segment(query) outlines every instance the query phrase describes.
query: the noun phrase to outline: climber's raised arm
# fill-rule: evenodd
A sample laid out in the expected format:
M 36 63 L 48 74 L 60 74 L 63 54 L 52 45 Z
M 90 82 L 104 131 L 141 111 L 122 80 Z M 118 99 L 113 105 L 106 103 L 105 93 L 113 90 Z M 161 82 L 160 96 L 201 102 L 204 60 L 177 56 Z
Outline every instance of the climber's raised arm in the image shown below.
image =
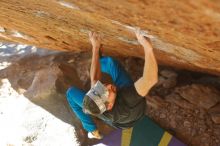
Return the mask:
M 139 95 L 143 96 L 147 95 L 147 94 L 152 87 L 157 83 L 158 79 L 158 66 L 153 52 L 153 48 L 150 42 L 149 38 L 147 38 L 142 34 L 141 33 L 140 29 L 136 29 L 135 33 L 139 43 L 143 46 L 145 54 L 145 61 L 143 73 L 142 77 L 138 79 L 135 83 L 135 88 Z
M 90 72 L 91 86 L 93 86 L 97 81 L 101 79 L 101 66 L 99 61 L 100 57 L 99 59 L 99 53 L 101 45 L 101 40 L 100 35 L 94 32 L 90 32 L 89 35 L 90 40 L 92 45 L 92 58 Z

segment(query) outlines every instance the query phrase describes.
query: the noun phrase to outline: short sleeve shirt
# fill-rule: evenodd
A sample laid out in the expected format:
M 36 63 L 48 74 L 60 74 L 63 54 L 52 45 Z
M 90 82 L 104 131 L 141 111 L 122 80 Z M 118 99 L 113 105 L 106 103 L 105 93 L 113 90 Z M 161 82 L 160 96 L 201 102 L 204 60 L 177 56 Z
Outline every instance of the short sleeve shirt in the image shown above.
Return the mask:
M 135 122 L 139 120 L 140 118 L 144 116 L 145 112 L 146 102 L 145 98 L 139 95 L 136 90 L 133 83 L 133 85 L 126 87 L 121 88 L 118 90 L 116 100 L 112 110 L 104 112 L 103 115 L 108 118 L 111 122 L 113 126 L 120 128 L 128 128 L 133 126 Z

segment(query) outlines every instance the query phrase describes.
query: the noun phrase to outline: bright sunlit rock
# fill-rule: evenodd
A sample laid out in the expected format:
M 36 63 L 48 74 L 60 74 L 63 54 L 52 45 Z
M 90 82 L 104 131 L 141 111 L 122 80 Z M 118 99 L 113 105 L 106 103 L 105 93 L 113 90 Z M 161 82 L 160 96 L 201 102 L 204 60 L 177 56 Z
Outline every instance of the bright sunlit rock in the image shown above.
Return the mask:
M 63 146 L 61 145 L 70 146 L 78 146 L 79 144 L 77 140 L 74 127 L 62 121 L 51 114 L 41 107 L 36 105 L 31 102 L 23 95 L 18 93 L 12 88 L 9 79 L 2 79 L 0 86 L 0 130 L 0 145 L 3 146 L 10 145 L 19 146 L 24 145 L 31 144 L 35 146 Z

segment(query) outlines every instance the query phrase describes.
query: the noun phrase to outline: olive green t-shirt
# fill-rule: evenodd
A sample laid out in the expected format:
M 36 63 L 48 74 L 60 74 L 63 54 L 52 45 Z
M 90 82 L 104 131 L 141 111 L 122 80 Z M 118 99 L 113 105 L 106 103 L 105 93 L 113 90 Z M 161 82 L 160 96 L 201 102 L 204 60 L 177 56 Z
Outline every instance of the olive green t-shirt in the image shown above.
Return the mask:
M 146 101 L 144 97 L 140 96 L 137 92 L 133 84 L 132 86 L 124 87 L 118 90 L 116 100 L 112 110 L 104 112 L 103 115 L 111 121 L 112 125 L 118 128 L 128 128 L 133 126 L 135 125 L 133 124 L 146 114 L 145 113 Z

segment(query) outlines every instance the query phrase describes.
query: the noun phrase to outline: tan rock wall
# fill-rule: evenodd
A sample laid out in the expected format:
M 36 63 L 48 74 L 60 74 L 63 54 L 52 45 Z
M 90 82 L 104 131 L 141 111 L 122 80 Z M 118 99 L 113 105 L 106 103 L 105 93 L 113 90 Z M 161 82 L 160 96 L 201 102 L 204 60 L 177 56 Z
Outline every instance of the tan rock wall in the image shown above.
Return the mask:
M 197 1 L 187 0 L 182 1 L 176 0 L 144 0 L 140 1 L 136 0 L 93 0 L 89 1 L 83 0 L 67 0 L 63 1 L 49 0 L 0 0 L 0 39 L 4 41 L 10 41 L 35 45 L 39 47 L 59 50 L 72 51 L 88 51 L 90 47 L 87 36 L 89 30 L 99 31 L 103 35 L 104 39 L 103 43 L 104 47 L 103 51 L 108 54 L 114 55 L 143 57 L 143 50 L 138 44 L 133 33 L 134 27 L 141 27 L 143 30 L 151 39 L 155 48 L 156 57 L 159 63 L 169 65 L 178 68 L 182 68 L 220 75 L 220 2 L 217 0 L 195 0 Z

